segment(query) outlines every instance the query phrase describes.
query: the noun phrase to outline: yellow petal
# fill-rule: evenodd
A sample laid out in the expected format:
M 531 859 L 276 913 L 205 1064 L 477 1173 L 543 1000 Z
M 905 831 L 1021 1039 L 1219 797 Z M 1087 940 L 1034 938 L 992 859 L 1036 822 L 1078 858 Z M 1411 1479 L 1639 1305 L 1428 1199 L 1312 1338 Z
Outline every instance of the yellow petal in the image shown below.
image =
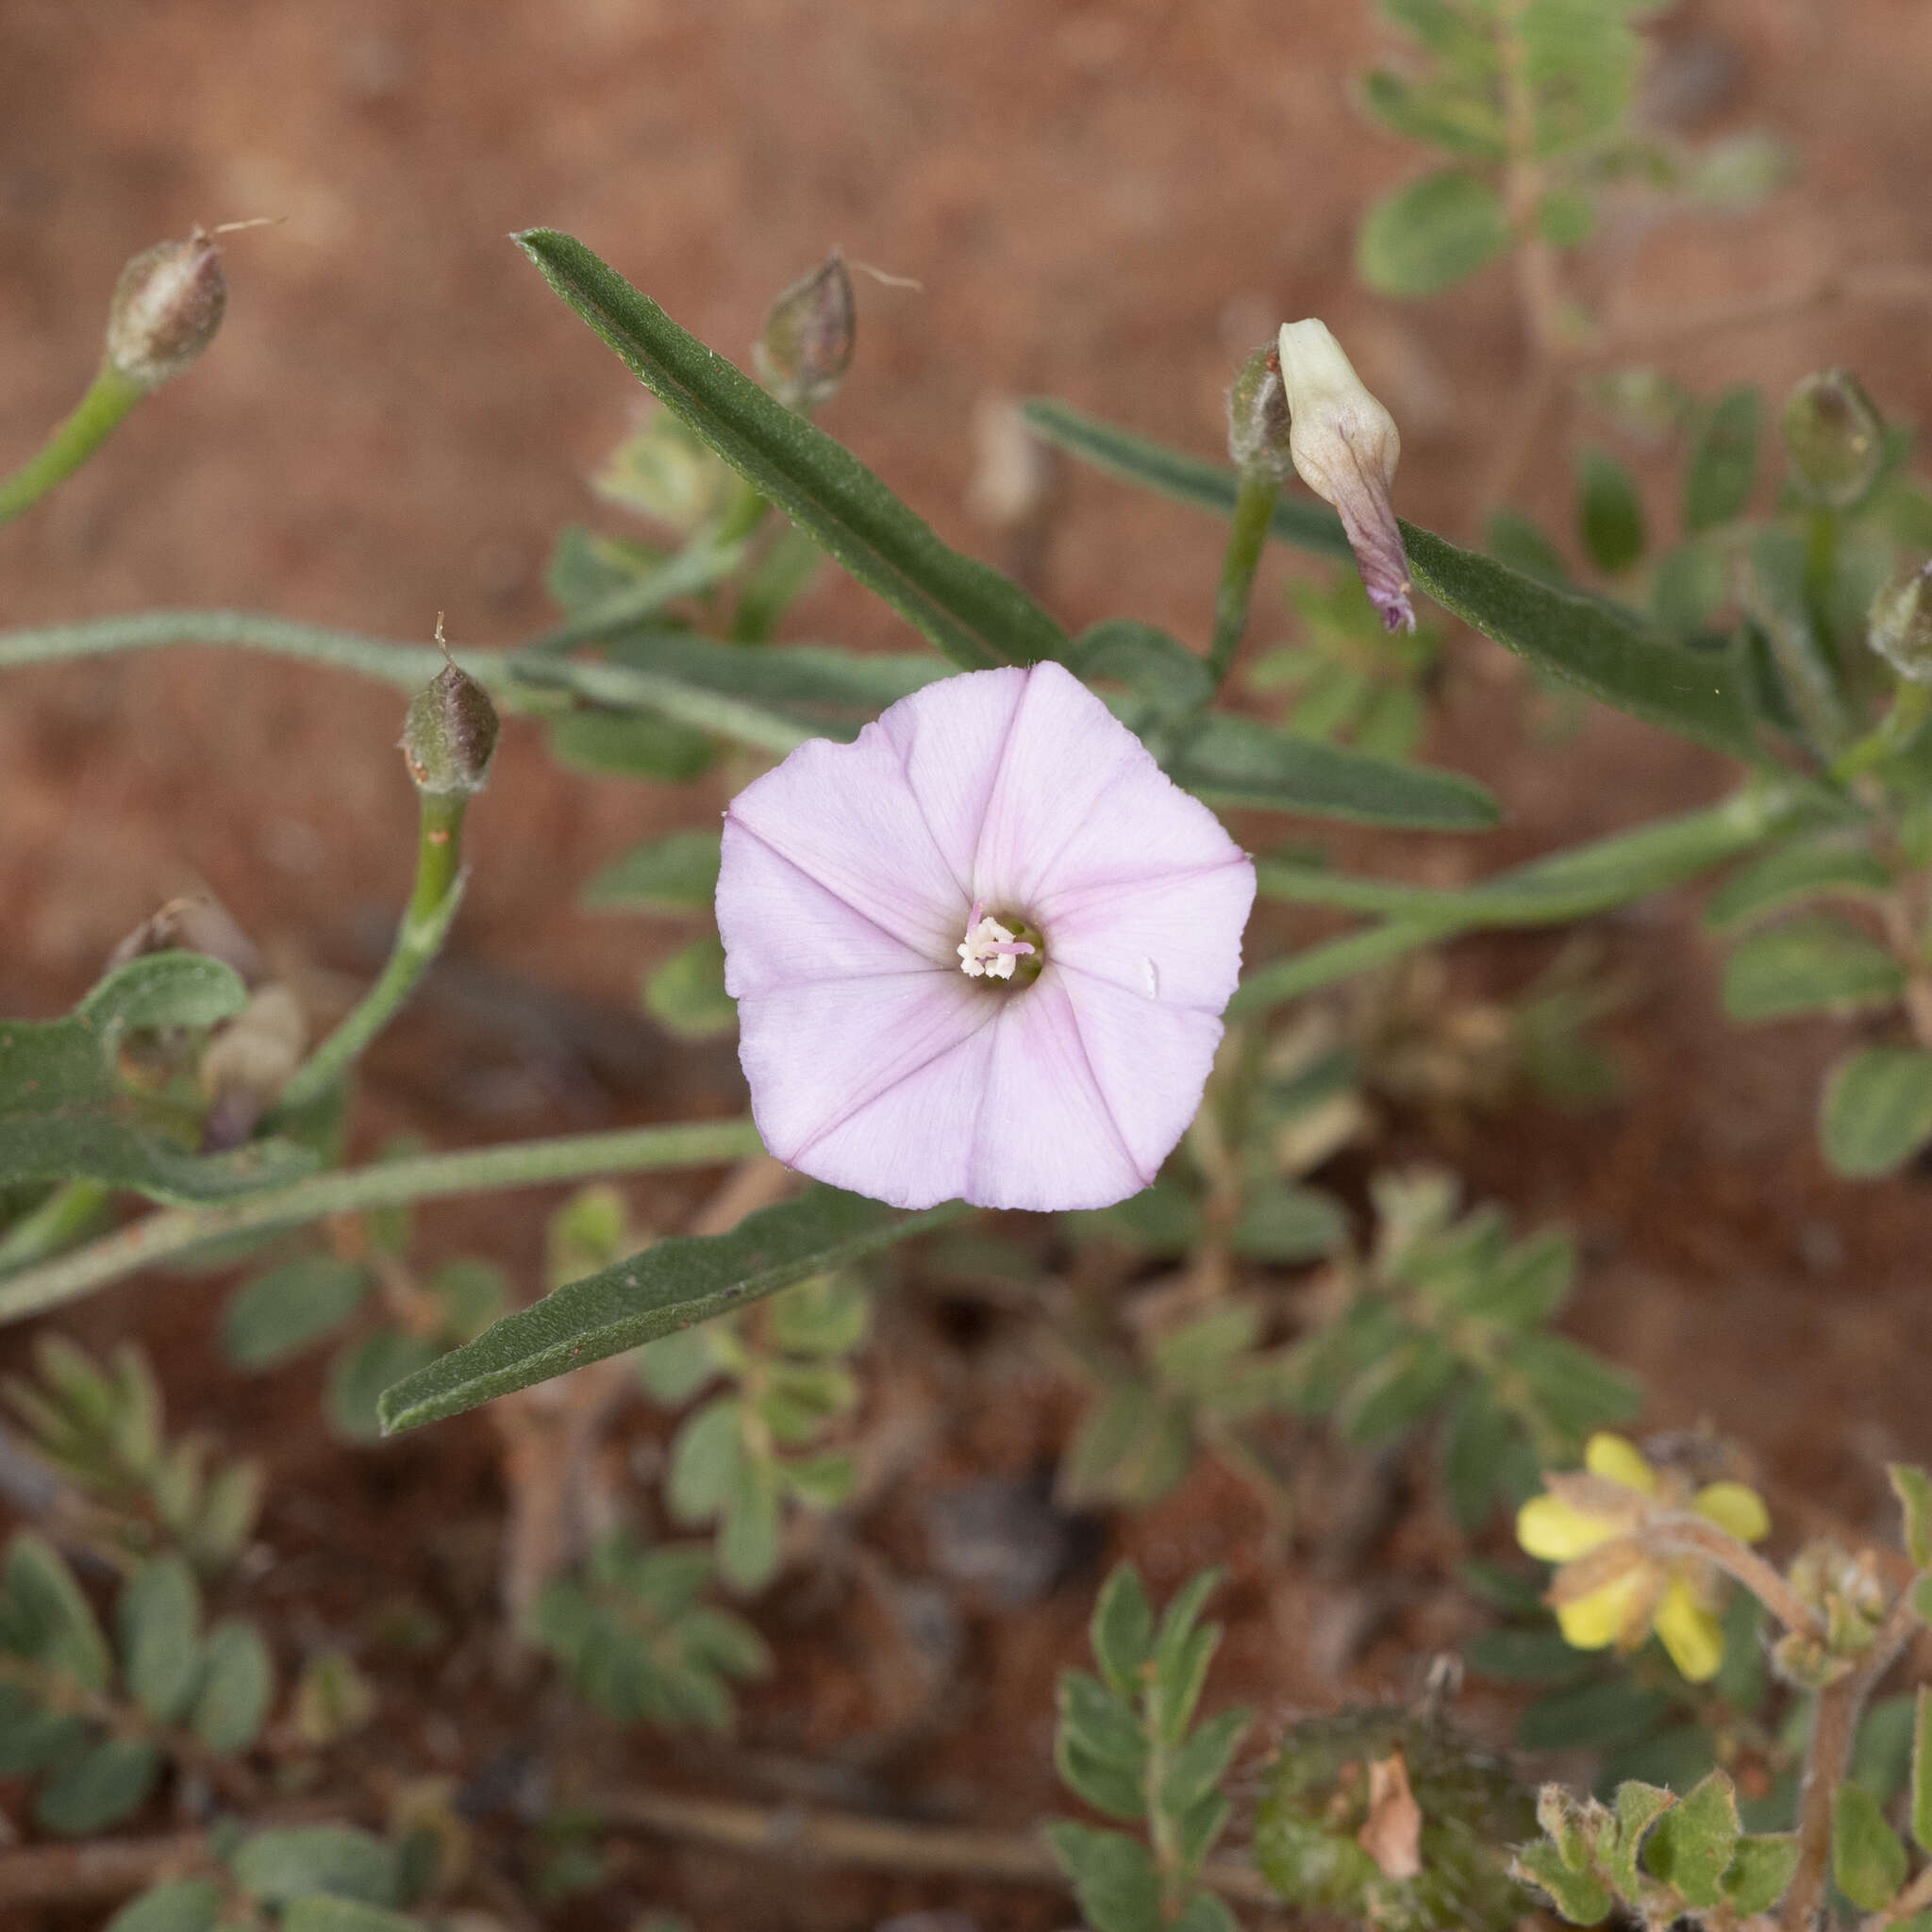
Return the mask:
M 1648 1626 L 1650 1607 L 1655 1603 L 1659 1577 L 1655 1565 L 1639 1562 L 1624 1575 L 1572 1603 L 1558 1603 L 1554 1607 L 1564 1641 L 1578 1649 L 1599 1649 L 1614 1644 L 1627 1645 L 1637 1641 Z
M 1756 1542 L 1768 1534 L 1771 1525 L 1767 1507 L 1760 1496 L 1747 1486 L 1734 1481 L 1719 1481 L 1700 1490 L 1692 1502 L 1695 1510 L 1743 1541 Z
M 1722 1664 L 1724 1649 L 1724 1635 L 1717 1618 L 1701 1605 L 1682 1579 L 1673 1579 L 1666 1591 L 1656 1618 L 1656 1631 L 1680 1674 L 1690 1682 L 1702 1683 L 1714 1675 Z
M 1516 1523 L 1517 1541 L 1524 1552 L 1549 1562 L 1566 1562 L 1589 1552 L 1619 1534 L 1619 1524 L 1582 1511 L 1557 1497 L 1547 1494 L 1529 1499 L 1519 1510 Z
M 1591 1437 L 1585 1449 L 1585 1466 L 1591 1474 L 1619 1483 L 1647 1495 L 1654 1493 L 1657 1486 L 1656 1473 L 1633 1443 L 1621 1435 L 1600 1431 Z

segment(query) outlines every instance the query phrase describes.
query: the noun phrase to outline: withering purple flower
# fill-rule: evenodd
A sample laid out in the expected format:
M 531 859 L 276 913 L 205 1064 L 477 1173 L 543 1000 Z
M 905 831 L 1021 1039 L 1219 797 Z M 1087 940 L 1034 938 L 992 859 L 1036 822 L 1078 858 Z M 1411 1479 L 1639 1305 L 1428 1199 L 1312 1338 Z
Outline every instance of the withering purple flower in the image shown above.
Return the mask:
M 1206 807 L 1178 789 L 1090 690 L 1053 662 L 946 678 L 891 706 L 850 745 L 810 741 L 736 797 L 725 814 L 717 909 L 756 1121 L 770 1151 L 811 1177 L 910 1208 L 960 1197 L 983 1207 L 1046 1210 L 1107 1206 L 1147 1187 L 1196 1111 L 1240 970 L 1241 937 L 1255 893 L 1254 868 Z
M 1390 413 L 1365 387 L 1329 329 L 1317 319 L 1283 325 L 1278 335 L 1281 378 L 1291 417 L 1290 454 L 1301 478 L 1340 513 L 1367 593 L 1389 632 L 1416 629 L 1406 553 L 1390 495 L 1400 452 L 1399 433 Z

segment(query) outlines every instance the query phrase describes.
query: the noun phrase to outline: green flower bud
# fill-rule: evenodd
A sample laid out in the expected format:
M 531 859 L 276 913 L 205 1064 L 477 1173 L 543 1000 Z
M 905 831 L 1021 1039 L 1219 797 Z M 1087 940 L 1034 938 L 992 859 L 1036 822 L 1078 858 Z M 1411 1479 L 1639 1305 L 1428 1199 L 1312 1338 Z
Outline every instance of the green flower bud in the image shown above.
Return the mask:
M 186 242 L 164 242 L 134 257 L 121 273 L 110 305 L 106 347 L 108 363 L 142 390 L 152 390 L 188 367 L 207 347 L 219 328 L 227 294 L 215 242 L 197 226 Z
M 400 744 L 411 777 L 420 791 L 434 795 L 468 795 L 485 788 L 499 731 L 499 717 L 485 690 L 452 661 L 410 702 Z
M 1535 1833 L 1534 1803 L 1506 1764 L 1438 1715 L 1401 1708 L 1355 1708 L 1297 1723 L 1285 1734 L 1258 1808 L 1254 1840 L 1255 1860 L 1273 1888 L 1295 1907 L 1394 1932 L 1507 1932 L 1529 1908 L 1532 1901 L 1508 1872 L 1509 1847 Z M 1398 1848 L 1387 1827 L 1392 1800 L 1420 1817 Z
M 1866 619 L 1866 636 L 1874 651 L 1902 677 L 1909 677 L 1914 684 L 1932 684 L 1932 563 L 1914 563 L 1896 573 L 1880 590 Z
M 1290 417 L 1278 350 L 1272 341 L 1254 350 L 1242 364 L 1227 394 L 1229 459 L 1241 470 L 1284 481 L 1294 472 L 1290 451 Z
M 761 338 L 754 345 L 754 358 L 759 375 L 782 402 L 793 408 L 813 407 L 830 399 L 840 386 L 853 357 L 856 335 L 856 306 L 851 281 L 841 251 L 835 248 L 822 266 L 789 285 L 772 305 Z
M 1794 389 L 1783 410 L 1782 431 L 1793 476 L 1804 496 L 1824 507 L 1844 510 L 1861 501 L 1875 480 L 1884 459 L 1883 419 L 1852 373 L 1836 367 L 1806 376 Z

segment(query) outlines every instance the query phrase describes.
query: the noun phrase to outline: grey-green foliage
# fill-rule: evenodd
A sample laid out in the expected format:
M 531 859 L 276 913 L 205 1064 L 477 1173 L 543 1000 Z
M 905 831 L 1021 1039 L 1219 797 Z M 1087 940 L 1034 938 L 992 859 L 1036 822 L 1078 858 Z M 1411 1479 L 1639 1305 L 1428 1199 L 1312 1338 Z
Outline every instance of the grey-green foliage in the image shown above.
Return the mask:
M 1631 1417 L 1639 1404 L 1631 1378 L 1549 1328 L 1572 1291 L 1575 1257 L 1570 1240 L 1554 1232 L 1513 1243 L 1503 1211 L 1489 1206 L 1458 1218 L 1457 1188 L 1445 1175 L 1384 1176 L 1374 1187 L 1379 1230 L 1372 1251 L 1349 1272 L 1347 1300 L 1330 1324 L 1302 1344 L 1292 1367 L 1294 1398 L 1306 1410 L 1335 1416 L 1347 1439 L 1367 1446 L 1386 1441 L 1440 1416 L 1442 1477 L 1456 1516 L 1468 1527 L 1481 1524 L 1498 1498 L 1515 1500 L 1533 1484 L 1536 1471 L 1574 1457 L 1591 1430 Z
M 170 951 L 138 958 L 111 971 L 63 1021 L 0 1021 L 0 1183 L 86 1177 L 164 1201 L 209 1200 L 295 1178 L 314 1165 L 311 1155 L 289 1142 L 268 1141 L 213 1156 L 197 1153 L 206 1103 L 192 1076 L 208 1029 L 241 1013 L 248 994 L 239 975 L 219 960 L 190 953 Z M 124 1057 L 135 1043 L 158 1045 L 158 1059 L 135 1074 Z
M 720 1378 L 728 1385 L 686 1416 L 672 1444 L 665 1500 L 679 1523 L 714 1525 L 718 1571 L 734 1590 L 752 1592 L 768 1583 L 779 1565 L 784 1517 L 789 1504 L 822 1509 L 843 1503 L 854 1482 L 855 1463 L 848 1450 L 824 1446 L 824 1438 L 857 1405 L 859 1389 L 847 1361 L 865 1342 L 870 1300 L 864 1283 L 851 1274 L 832 1274 L 799 1283 L 756 1309 L 667 1336 L 640 1351 L 639 1369 L 649 1394 L 665 1407 L 681 1407 Z
M 1794 1834 L 1745 1832 L 1733 1783 L 1724 1771 L 1714 1771 L 1682 1795 L 1635 1780 L 1623 1782 L 1609 1803 L 1575 1797 L 1556 1785 L 1544 1788 L 1537 1807 L 1542 1836 L 1521 1849 L 1514 1867 L 1519 1876 L 1547 1895 L 1560 1915 L 1572 1923 L 1593 1926 L 1621 1907 L 1652 1927 L 1682 1921 L 1726 1925 L 1774 1907 L 1789 1888 L 1799 1863 L 1799 1843 Z
M 723 1732 L 734 1719 L 733 1683 L 764 1675 L 772 1661 L 763 1641 L 746 1622 L 706 1600 L 712 1574 L 711 1553 L 701 1546 L 643 1547 L 620 1531 L 598 1545 L 579 1576 L 552 1580 L 540 1594 L 529 1613 L 526 1634 L 562 1665 L 578 1693 L 620 1723 L 645 1723 L 663 1730 L 694 1727 Z
M 260 1830 L 226 1840 L 217 1836 L 206 1874 L 173 1879 L 152 1888 L 121 1909 L 109 1922 L 106 1932 L 218 1932 L 228 1926 L 274 1923 L 288 1932 L 423 1932 L 425 1922 L 408 1911 L 422 1890 L 409 1841 L 397 1842 L 348 1824 L 321 1824 Z
M 9 1377 L 0 1384 L 0 1395 L 25 1427 L 35 1449 L 82 1491 L 104 1552 L 119 1558 L 178 1549 L 206 1575 L 216 1574 L 234 1561 L 251 1534 L 260 1507 L 263 1471 L 255 1460 L 221 1460 L 208 1437 L 194 1433 L 171 1441 L 166 1431 L 162 1395 L 144 1355 L 131 1341 L 119 1344 L 105 1365 L 53 1330 L 43 1330 L 33 1341 L 34 1379 Z
M 1302 1912 L 1333 1914 L 1380 1932 L 1504 1932 L 1521 1921 L 1529 1900 L 1507 1872 L 1509 1843 L 1527 1835 L 1533 1822 L 1531 1802 L 1508 1765 L 1431 1710 L 1354 1707 L 1291 1724 L 1267 1770 L 1255 1829 L 1255 1862 L 1280 1896 Z
M 0 1773 L 35 1779 L 34 1817 L 44 1828 L 74 1837 L 103 1831 L 139 1808 L 153 1791 L 170 1752 L 185 1738 L 222 1757 L 245 1751 L 259 1734 L 272 1700 L 275 1675 L 265 1641 L 254 1624 L 235 1618 L 205 1624 L 200 1587 L 191 1565 L 178 1554 L 153 1557 L 132 1571 L 119 1594 L 111 1644 L 73 1572 L 53 1544 L 32 1531 L 18 1531 L 8 1544 L 0 1573 Z
M 1201 1867 L 1227 1824 L 1230 1805 L 1220 1788 L 1252 1720 L 1247 1710 L 1230 1708 L 1195 1724 L 1194 1716 L 1222 1631 L 1197 1619 L 1220 1579 L 1219 1572 L 1198 1574 L 1175 1595 L 1158 1623 L 1134 1567 L 1124 1563 L 1110 1574 L 1097 1600 L 1089 1633 L 1100 1675 L 1070 1671 L 1060 1674 L 1055 1757 L 1061 1778 L 1079 1797 L 1108 1817 L 1146 1827 L 1147 1838 L 1060 1821 L 1046 1826 L 1048 1840 L 1074 1885 L 1083 1912 L 1095 1932 L 1233 1932 L 1236 1922 L 1223 1901 L 1200 1885 Z
M 1763 137 L 1735 138 L 1696 153 L 1637 127 L 1632 115 L 1643 51 L 1639 24 L 1649 7 L 1627 0 L 1536 0 L 1507 8 L 1485 0 L 1383 0 L 1382 13 L 1407 43 L 1399 64 L 1373 69 L 1361 78 L 1359 100 L 1366 112 L 1404 140 L 1441 152 L 1449 162 L 1380 196 L 1363 216 L 1357 242 L 1357 268 L 1370 286 L 1386 294 L 1416 298 L 1441 291 L 1533 237 L 1560 250 L 1578 247 L 1593 237 L 1606 191 L 1641 186 L 1682 204 L 1718 206 L 1765 192 L 1779 180 L 1781 164 L 1765 157 Z M 1535 200 L 1522 234 L 1512 225 L 1512 165 L 1534 170 Z

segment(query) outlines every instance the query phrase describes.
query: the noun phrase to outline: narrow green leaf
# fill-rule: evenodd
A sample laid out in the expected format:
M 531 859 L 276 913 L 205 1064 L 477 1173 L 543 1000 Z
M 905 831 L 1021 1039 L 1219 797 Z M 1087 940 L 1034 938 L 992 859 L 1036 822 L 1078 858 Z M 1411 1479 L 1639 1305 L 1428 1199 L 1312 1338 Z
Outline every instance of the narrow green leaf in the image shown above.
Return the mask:
M 1871 1047 L 1855 1050 L 1836 1064 L 1823 1092 L 1820 1129 L 1823 1150 L 1833 1170 L 1850 1178 L 1874 1178 L 1896 1172 L 1932 1138 L 1932 1054 L 1916 1047 Z
M 1712 930 L 1724 930 L 1825 895 L 1869 898 L 1890 891 L 1894 882 L 1891 873 L 1865 845 L 1799 841 L 1777 847 L 1733 874 L 1712 896 L 1706 908 L 1705 923 Z
M 1371 208 L 1357 236 L 1356 266 L 1363 280 L 1381 294 L 1418 298 L 1435 293 L 1481 268 L 1507 248 L 1511 233 L 1499 192 L 1490 182 L 1458 169 L 1449 169 L 1420 178 L 1380 198 Z
M 1577 475 L 1579 527 L 1584 544 L 1596 567 L 1612 575 L 1633 567 L 1642 556 L 1645 543 L 1645 525 L 1641 502 L 1628 471 L 1603 449 L 1590 445 L 1579 452 Z
M 230 1361 L 243 1368 L 265 1368 L 282 1362 L 345 1323 L 364 1300 L 373 1283 L 362 1266 L 320 1253 L 298 1257 L 247 1280 L 231 1297 L 223 1312 L 222 1334 L 224 1351 Z
M 1644 1861 L 1651 1874 L 1673 1887 L 1687 1904 L 1700 1909 L 1713 1908 L 1723 1900 L 1725 1876 L 1732 1865 L 1741 1833 L 1735 1790 L 1725 1773 L 1714 1770 L 1657 1823 L 1644 1846 Z
M 499 1322 L 475 1341 L 455 1350 L 385 1392 L 379 1409 L 390 1433 L 434 1421 L 749 1303 L 785 1287 L 958 1218 L 967 1208 L 956 1203 L 907 1215 L 873 1200 L 820 1187 L 797 1199 L 753 1214 L 728 1235 L 670 1239 L 608 1270 L 566 1286 Z
M 1044 441 L 1119 480 L 1224 519 L 1233 515 L 1240 481 L 1232 467 L 1191 456 L 1075 410 L 1055 400 L 1042 398 L 1026 401 L 1022 409 L 1032 430 Z M 1351 563 L 1354 556 L 1337 513 L 1325 505 L 1286 496 L 1275 504 L 1269 535 L 1295 547 Z
M 199 1633 L 202 1596 L 192 1568 L 182 1557 L 171 1555 L 150 1558 L 126 1583 L 115 1609 L 126 1689 L 151 1718 L 161 1724 L 175 1724 L 193 1694 L 202 1670 Z
M 589 909 L 677 914 L 708 911 L 714 896 L 720 867 L 721 834 L 713 830 L 676 831 L 632 850 L 595 874 L 583 891 L 582 903 Z
M 1142 700 L 1155 720 L 1177 717 L 1209 702 L 1214 694 L 1214 680 L 1204 659 L 1169 634 L 1154 626 L 1126 620 L 1110 620 L 1090 627 L 1074 641 L 1067 658 L 1069 668 L 1085 680 L 1117 680 L 1125 684 Z
M 1273 729 L 1252 719 L 1224 714 L 1208 716 L 1168 763 L 1169 775 L 1210 804 L 1277 809 L 1386 825 L 1445 830 L 1486 829 L 1497 824 L 1501 813 L 1487 789 L 1460 774 L 1401 763 Z
M 1757 389 L 1744 384 L 1726 391 L 1710 412 L 1690 458 L 1685 480 L 1682 518 L 1685 533 L 1692 535 L 1726 523 L 1740 514 L 1748 503 L 1756 472 L 1762 424 L 1762 400 Z
M 1512 651 L 1579 686 L 1604 702 L 1747 761 L 1761 762 L 1743 674 L 1725 657 L 1691 653 L 1671 642 L 1635 616 L 1604 600 L 1567 594 L 1493 558 L 1465 551 L 1413 525 L 1402 525 L 1416 586 L 1453 614 Z M 1047 400 L 1024 405 L 1027 420 L 1041 438 L 1116 476 L 1221 517 L 1232 515 L 1239 481 L 1234 470 L 1177 452 Z M 1331 510 L 1285 499 L 1277 506 L 1270 534 L 1279 541 L 1343 558 L 1352 555 Z
M 591 774 L 665 783 L 688 783 L 705 774 L 717 756 L 712 740 L 702 731 L 647 711 L 593 709 L 577 710 L 553 722 L 548 745 L 553 758 L 567 768 Z
M 771 647 L 718 642 L 681 632 L 644 631 L 612 640 L 606 657 L 581 659 L 524 652 L 509 661 L 516 679 L 526 685 L 565 691 L 608 711 L 648 711 L 687 729 L 719 736 L 781 756 L 813 736 L 850 741 L 878 710 L 949 674 L 943 661 L 923 654 L 862 655 L 809 644 Z
M 1620 709 L 1747 761 L 1762 762 L 1742 676 L 1727 657 L 1690 652 L 1667 641 L 1634 616 L 1600 600 L 1572 595 L 1512 572 L 1493 559 L 1458 549 L 1434 534 L 1407 524 L 1403 526 L 1414 582 L 1446 609 L 1509 649 Z
M 643 1004 L 649 1014 L 680 1039 L 693 1041 L 719 1038 L 731 1032 L 737 1024 L 737 1007 L 724 987 L 724 957 L 723 945 L 715 936 L 707 935 L 675 953 L 647 976 L 643 988 Z
M 135 959 L 108 975 L 65 1020 L 40 1023 L 0 1020 L 0 1186 L 18 1181 L 86 1178 L 137 1191 L 156 1200 L 184 1202 L 213 1199 L 299 1177 L 314 1168 L 314 1156 L 288 1141 L 267 1141 L 221 1155 L 197 1156 L 191 1132 L 122 1087 L 115 1067 L 120 1044 L 126 1033 L 158 1026 L 208 1026 L 240 1011 L 248 997 L 240 976 L 221 961 L 178 951 Z
M 1829 915 L 1805 915 L 1781 926 L 1747 938 L 1731 952 L 1724 975 L 1723 995 L 1725 1013 L 1739 1021 L 1767 1020 L 1821 1010 L 1842 1010 L 1892 1001 L 1904 991 L 1905 970 L 1885 946 Z
M 532 229 L 516 239 L 556 291 L 695 434 L 958 664 L 968 668 L 1059 657 L 1067 644 L 1064 632 L 1022 589 L 993 570 L 949 548 L 858 458 L 706 347 L 577 241 L 551 230 Z
M 1141 1667 L 1152 1657 L 1155 1627 L 1152 1610 L 1138 1574 L 1131 1563 L 1123 1562 L 1109 1574 L 1097 1598 L 1089 1634 L 1094 1656 L 1109 1687 L 1119 1697 L 1127 1698 L 1140 1694 Z
M 1887 1822 L 1879 1803 L 1861 1786 L 1848 1781 L 1839 1786 L 1832 1798 L 1832 1874 L 1840 1891 L 1863 1912 L 1879 1912 L 1890 1905 L 1905 1883 L 1909 1862 L 1906 1846 Z

